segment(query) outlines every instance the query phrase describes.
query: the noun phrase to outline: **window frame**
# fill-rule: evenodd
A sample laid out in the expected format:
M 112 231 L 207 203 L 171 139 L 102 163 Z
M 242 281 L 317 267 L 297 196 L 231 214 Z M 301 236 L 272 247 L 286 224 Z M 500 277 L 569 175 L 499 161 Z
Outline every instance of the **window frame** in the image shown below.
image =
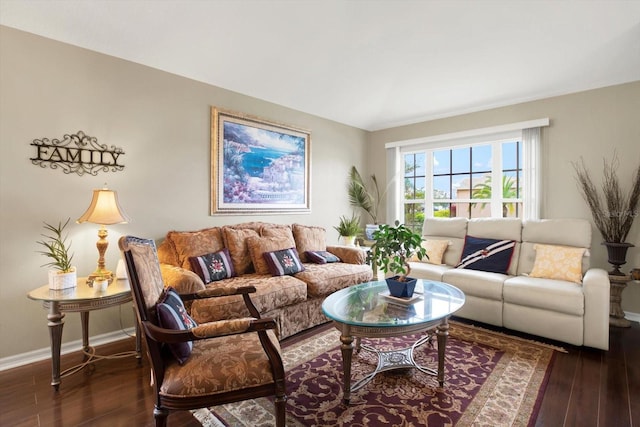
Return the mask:
M 427 151 L 433 151 L 496 141 L 521 140 L 522 159 L 521 170 L 521 186 L 522 192 L 517 199 L 503 199 L 503 203 L 522 201 L 522 220 L 540 218 L 540 197 L 541 131 L 543 127 L 549 126 L 549 118 L 538 119 L 464 131 L 393 142 L 385 144 L 387 155 L 387 165 L 392 174 L 391 181 L 395 181 L 395 185 L 391 185 L 387 194 L 387 223 L 393 223 L 396 219 L 404 223 L 405 200 L 404 195 L 404 154 Z M 430 179 L 425 179 L 425 200 L 420 202 L 425 202 L 425 216 L 433 217 L 433 187 Z M 502 168 L 501 159 L 493 158 L 494 162 L 500 166 L 491 168 L 499 171 L 500 178 L 496 180 L 492 178 L 493 186 L 502 184 Z M 432 162 L 425 160 L 425 176 L 433 177 Z M 501 187 L 496 191 L 494 186 L 492 194 L 502 194 Z M 427 206 L 426 194 L 431 196 L 431 205 Z M 494 204 L 497 210 L 501 210 L 502 204 Z M 496 217 L 503 217 L 500 212 Z M 409 201 L 418 199 L 406 199 Z
M 419 154 L 424 154 L 424 175 L 414 175 L 410 177 L 415 183 L 416 178 L 424 178 L 424 199 L 415 198 L 411 199 L 405 198 L 404 184 L 407 177 L 405 172 L 403 176 L 403 189 L 401 193 L 402 213 L 402 222 L 406 222 L 404 216 L 407 205 L 416 204 L 424 204 L 424 217 L 434 218 L 434 206 L 440 203 L 448 204 L 463 203 L 478 203 L 478 198 L 454 198 L 452 193 L 449 198 L 441 199 L 434 198 L 434 179 L 435 175 L 452 177 L 463 174 L 471 177 L 478 173 L 486 173 L 482 171 L 472 171 L 471 164 L 468 172 L 457 173 L 450 169 L 449 173 L 443 174 L 434 174 L 434 153 L 438 151 L 452 151 L 458 149 L 473 149 L 473 147 L 487 146 L 491 147 L 491 170 L 485 172 L 491 174 L 492 192 L 491 199 L 484 199 L 491 207 L 491 218 L 499 218 L 503 217 L 502 205 L 506 203 L 525 203 L 522 190 L 518 198 L 504 198 L 502 188 L 503 174 L 515 171 L 518 177 L 516 184 L 520 183 L 522 189 L 523 171 L 523 164 L 518 157 L 522 148 L 522 138 L 514 134 L 513 137 L 472 143 L 453 143 L 449 146 L 403 151 L 400 161 L 402 171 L 406 171 L 406 165 L 405 156 L 411 155 L 415 156 Z M 516 169 L 503 170 L 503 143 L 518 142 L 519 150 L 516 155 Z M 472 151 L 469 162 L 473 163 Z M 521 216 L 524 212 L 522 208 Z

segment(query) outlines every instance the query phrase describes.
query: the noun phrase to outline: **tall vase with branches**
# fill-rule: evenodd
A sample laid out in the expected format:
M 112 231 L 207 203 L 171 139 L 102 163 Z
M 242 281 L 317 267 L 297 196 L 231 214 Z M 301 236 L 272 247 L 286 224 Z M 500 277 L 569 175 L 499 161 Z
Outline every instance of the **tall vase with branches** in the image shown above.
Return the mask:
M 608 256 L 608 262 L 614 266 L 609 275 L 624 275 L 618 268 L 626 262 L 626 253 L 629 247 L 635 246 L 626 240 L 635 219 L 639 215 L 638 208 L 640 201 L 640 163 L 637 167 L 629 190 L 624 193 L 617 175 L 617 171 L 619 167 L 619 163 L 616 153 L 610 162 L 604 160 L 603 167 L 603 179 L 600 192 L 593 182 L 587 169 L 583 158 L 573 164 L 578 184 L 583 196 L 589 207 L 595 224 L 604 239 L 603 245 L 607 246 Z

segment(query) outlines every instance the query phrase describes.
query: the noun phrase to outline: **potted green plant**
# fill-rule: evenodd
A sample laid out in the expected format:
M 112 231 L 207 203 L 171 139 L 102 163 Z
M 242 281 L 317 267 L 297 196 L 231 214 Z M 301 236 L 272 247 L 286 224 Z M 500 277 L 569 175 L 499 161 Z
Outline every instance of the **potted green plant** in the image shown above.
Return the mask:
M 422 236 L 395 220 L 395 226 L 383 224 L 372 234 L 375 241 L 367 255 L 368 261 L 386 273 L 390 272 L 396 275 L 386 279 L 391 295 L 399 297 L 412 297 L 417 279 L 408 277 L 411 270 L 409 261 L 413 255 L 421 260 L 427 256 L 426 250 L 422 245 Z
M 615 275 L 624 275 L 618 268 L 626 262 L 626 255 L 628 248 L 635 246 L 625 241 L 638 213 L 638 206 L 640 202 L 640 164 L 636 169 L 634 177 L 627 193 L 624 195 L 616 172 L 619 166 L 617 157 L 615 153 L 611 162 L 604 161 L 603 172 L 603 180 L 600 192 L 592 181 L 582 158 L 579 163 L 573 163 L 579 187 L 592 215 L 595 224 L 604 239 L 603 245 L 607 246 L 608 262 L 614 267 L 608 274 Z
M 378 211 L 383 194 L 381 194 L 375 174 L 370 177 L 371 184 L 367 185 L 355 166 L 352 166 L 349 173 L 349 177 L 347 189 L 349 199 L 351 206 L 363 209 L 371 219 L 373 223 L 367 223 L 365 230 L 365 234 L 368 240 L 373 240 L 373 233 L 378 227 Z
M 45 222 L 43 227 L 50 233 L 41 235 L 46 239 L 36 242 L 44 248 L 40 253 L 51 260 L 43 265 L 50 267 L 48 272 L 49 288 L 58 290 L 75 287 L 77 277 L 75 267 L 72 266 L 73 254 L 70 254 L 71 242 L 67 243 L 68 236 L 63 234 L 70 220 L 70 217 L 63 225 L 60 221 L 57 226 L 52 225 Z
M 354 213 L 350 218 L 344 215 L 340 217 L 339 221 L 339 225 L 334 227 L 335 230 L 338 231 L 339 235 L 342 239 L 344 244 L 349 246 L 353 246 L 356 237 L 360 234 L 361 230 L 360 221 L 360 217 Z

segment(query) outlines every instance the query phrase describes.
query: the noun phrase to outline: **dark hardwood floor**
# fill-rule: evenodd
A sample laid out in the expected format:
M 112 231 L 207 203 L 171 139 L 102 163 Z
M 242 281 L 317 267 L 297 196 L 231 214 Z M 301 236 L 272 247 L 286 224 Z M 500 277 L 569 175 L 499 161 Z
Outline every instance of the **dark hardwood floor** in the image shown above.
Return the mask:
M 64 378 L 57 393 L 50 385 L 50 361 L 44 361 L 6 371 L 0 372 L 0 426 L 153 426 L 153 404 L 148 363 L 144 359 L 140 366 L 132 356 L 124 359 L 102 360 L 78 373 Z M 631 328 L 610 328 L 610 350 L 606 352 L 592 349 L 563 345 L 569 353 L 556 353 L 547 388 L 536 423 L 537 426 L 575 426 L 622 427 L 640 425 L 640 325 L 634 321 Z M 98 354 L 111 354 L 134 349 L 133 338 L 97 348 Z M 170 426 L 200 426 L 187 411 L 171 413 L 168 420 Z M 82 354 L 71 354 L 62 357 L 62 368 L 73 366 L 82 361 Z

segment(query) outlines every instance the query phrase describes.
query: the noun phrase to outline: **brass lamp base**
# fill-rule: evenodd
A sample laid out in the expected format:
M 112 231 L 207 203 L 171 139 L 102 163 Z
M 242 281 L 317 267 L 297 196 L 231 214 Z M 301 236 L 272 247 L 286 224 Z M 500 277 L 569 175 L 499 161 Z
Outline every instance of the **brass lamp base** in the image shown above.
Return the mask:
M 92 273 L 87 277 L 86 283 L 87 283 L 89 287 L 92 287 L 95 280 L 99 278 L 105 278 L 107 279 L 109 284 L 111 284 L 112 283 L 114 279 L 114 275 L 111 271 L 107 270 L 102 270 L 98 269 Z

